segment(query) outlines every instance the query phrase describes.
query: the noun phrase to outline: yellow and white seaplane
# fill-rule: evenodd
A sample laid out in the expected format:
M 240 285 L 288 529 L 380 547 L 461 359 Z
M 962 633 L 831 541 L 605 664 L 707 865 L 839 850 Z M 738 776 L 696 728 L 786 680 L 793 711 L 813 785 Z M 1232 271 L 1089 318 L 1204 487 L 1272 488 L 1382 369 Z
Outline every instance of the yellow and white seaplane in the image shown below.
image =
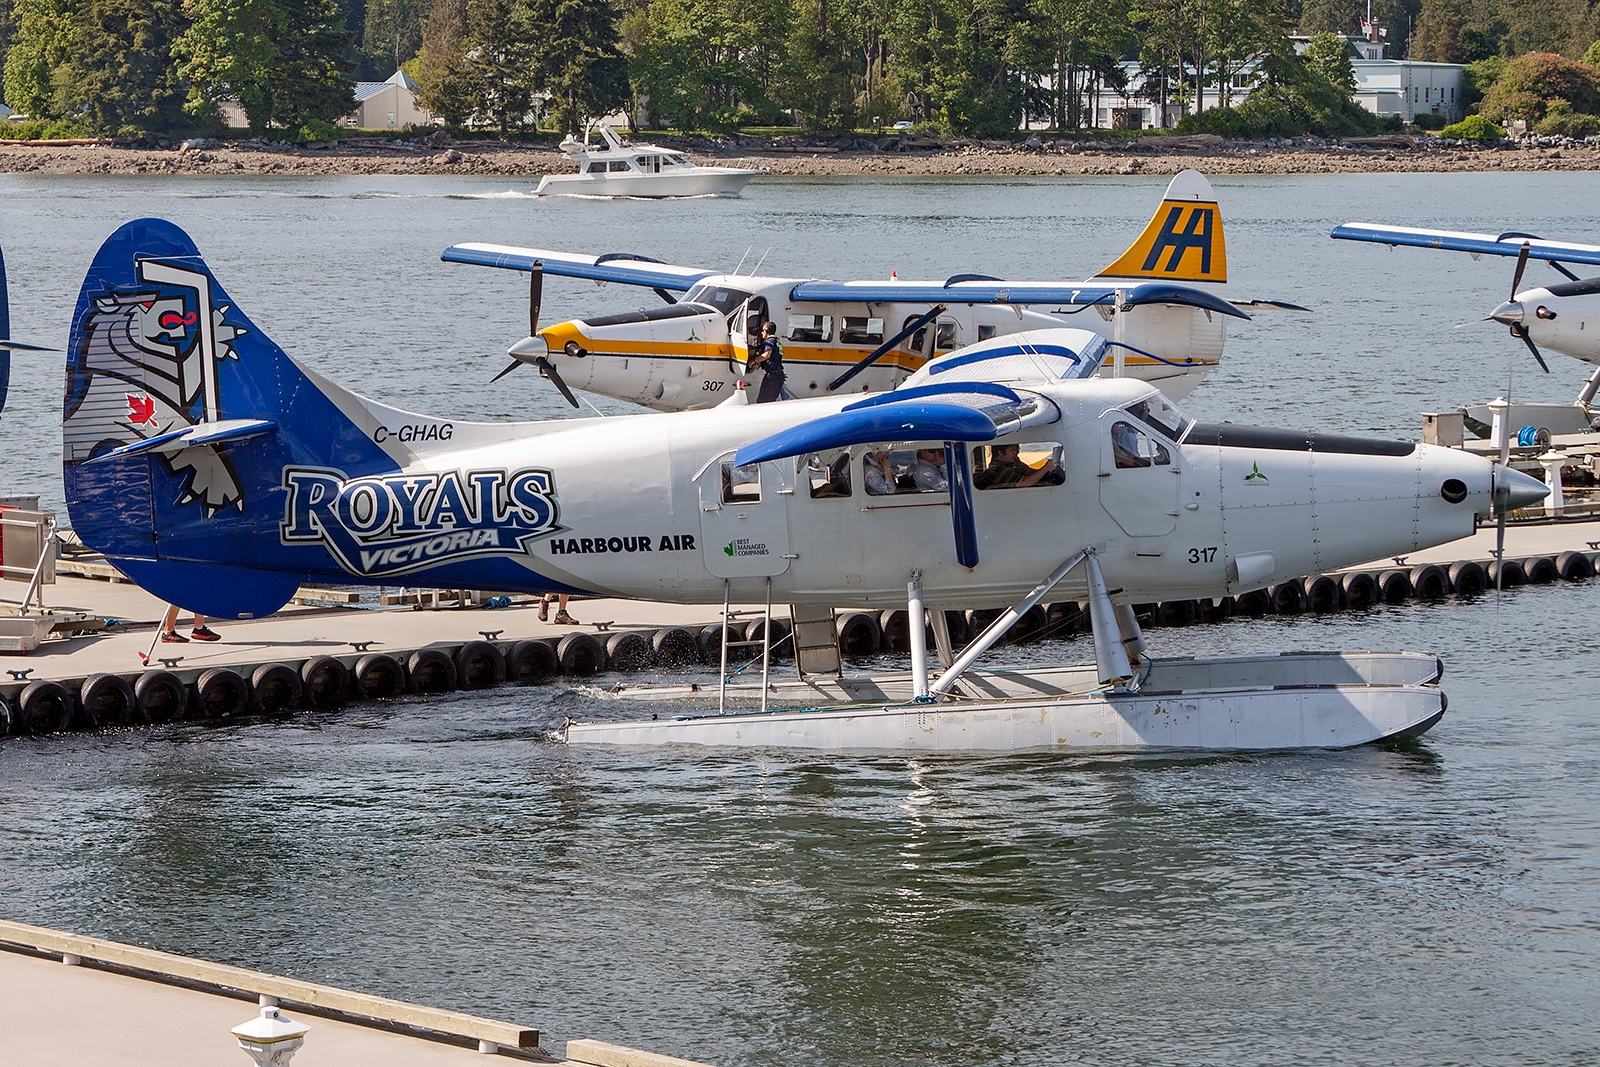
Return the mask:
M 1064 326 L 1092 330 L 1114 342 L 1105 373 L 1142 379 L 1181 399 L 1205 378 L 1221 357 L 1228 317 L 1250 317 L 1226 298 L 1227 260 L 1221 215 L 1210 183 L 1197 170 L 1175 175 L 1154 215 L 1137 239 L 1115 262 L 1087 281 L 1013 281 L 962 273 L 941 281 L 847 281 L 762 277 L 669 264 L 626 252 L 594 256 L 475 242 L 446 248 L 443 260 L 530 272 L 530 330 L 509 352 L 513 361 L 501 374 L 524 364 L 535 366 L 576 408 L 575 387 L 665 411 L 714 408 L 740 387 L 762 322 L 774 321 L 783 342 L 787 398 L 892 390 L 930 360 L 971 344 L 1013 333 Z M 653 288 L 666 304 L 637 311 L 576 319 L 539 329 L 538 319 L 544 274 Z M 1269 300 L 1242 304 L 1305 310 Z

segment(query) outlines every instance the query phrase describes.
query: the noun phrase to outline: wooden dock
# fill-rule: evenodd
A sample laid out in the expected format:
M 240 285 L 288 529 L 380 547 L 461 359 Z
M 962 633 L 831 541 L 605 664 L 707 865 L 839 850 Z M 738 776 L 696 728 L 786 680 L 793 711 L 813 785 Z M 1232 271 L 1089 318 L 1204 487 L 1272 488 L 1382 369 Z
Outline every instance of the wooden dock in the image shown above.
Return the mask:
M 311 1027 L 302 1049 L 294 1055 L 294 1067 L 382 1063 L 390 1067 L 443 1067 L 482 1063 L 486 1053 L 569 1067 L 707 1067 L 696 1062 L 592 1040 L 569 1041 L 565 1060 L 542 1049 L 535 1028 L 186 957 L 142 947 L 0 920 L 0 1030 L 6 1063 L 15 1067 L 77 1067 L 85 1063 L 115 1062 L 133 1067 L 211 1067 L 248 1062 L 229 1031 L 254 1015 L 257 1005 L 277 1005 L 283 1014 Z

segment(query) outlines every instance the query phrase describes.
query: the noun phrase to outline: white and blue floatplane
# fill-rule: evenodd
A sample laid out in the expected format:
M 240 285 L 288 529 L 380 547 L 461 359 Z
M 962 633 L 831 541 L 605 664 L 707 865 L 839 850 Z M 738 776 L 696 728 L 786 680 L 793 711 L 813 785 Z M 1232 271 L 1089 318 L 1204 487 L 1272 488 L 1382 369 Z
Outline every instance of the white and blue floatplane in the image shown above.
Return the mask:
M 713 410 L 523 423 L 474 423 L 402 411 L 343 389 L 293 361 L 231 302 L 186 234 L 169 222 L 145 218 L 119 228 L 96 255 L 77 303 L 68 358 L 63 445 L 67 501 L 78 537 L 155 595 L 211 617 L 258 617 L 277 611 L 305 580 L 600 595 L 705 604 L 791 604 L 803 679 L 777 683 L 767 662 L 750 708 L 728 714 L 569 726 L 568 743 L 755 744 L 837 749 L 1256 748 L 1343 747 L 1426 730 L 1446 708 L 1433 655 L 1350 653 L 1163 659 L 1148 654 L 1132 604 L 1220 596 L 1470 535 L 1477 516 L 1542 499 L 1542 483 L 1461 451 L 1405 442 L 1195 422 L 1148 382 L 1098 375 L 1117 342 L 1090 330 L 1059 328 L 1002 335 L 928 361 L 891 391 L 747 405 L 743 391 Z M 1010 622 L 1045 597 L 1088 602 L 1096 662 L 1083 667 L 1025 672 L 973 669 Z M 921 625 L 912 625 L 912 669 L 903 676 L 855 680 L 839 672 L 833 609 L 900 606 L 931 622 L 940 670 L 931 669 Z M 942 608 L 1006 607 L 994 624 L 963 650 L 949 646 Z

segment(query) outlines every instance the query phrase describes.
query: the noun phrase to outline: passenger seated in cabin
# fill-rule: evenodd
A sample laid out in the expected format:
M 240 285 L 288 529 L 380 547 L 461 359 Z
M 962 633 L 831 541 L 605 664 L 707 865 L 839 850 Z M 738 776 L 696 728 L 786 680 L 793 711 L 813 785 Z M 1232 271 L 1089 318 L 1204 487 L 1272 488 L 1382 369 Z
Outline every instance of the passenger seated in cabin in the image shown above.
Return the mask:
M 864 458 L 864 467 L 866 491 L 870 495 L 876 496 L 893 495 L 900 491 L 895 479 L 891 454 L 887 452 L 868 452 Z
M 1119 421 L 1113 424 L 1111 431 L 1115 468 L 1122 469 L 1145 467 L 1151 466 L 1151 459 L 1140 455 L 1140 444 L 1142 436 L 1130 423 Z
M 948 490 L 948 480 L 945 468 L 945 450 L 940 448 L 917 449 L 916 460 L 912 473 L 913 480 L 918 491 L 925 492 L 942 492 Z
M 982 447 L 978 449 L 980 464 L 974 475 L 974 484 L 981 490 L 1064 484 L 1064 471 L 1052 453 L 1037 469 L 1020 459 L 1020 447 L 1018 443 L 993 445 L 987 465 L 981 464 Z

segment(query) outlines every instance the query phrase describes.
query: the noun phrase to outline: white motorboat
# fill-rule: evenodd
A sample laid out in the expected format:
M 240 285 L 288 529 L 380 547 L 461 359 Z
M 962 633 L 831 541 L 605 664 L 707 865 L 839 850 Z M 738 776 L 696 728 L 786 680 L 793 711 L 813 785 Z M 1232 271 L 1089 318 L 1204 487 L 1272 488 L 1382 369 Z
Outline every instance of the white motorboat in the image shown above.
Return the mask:
M 681 152 L 648 144 L 633 144 L 623 140 L 605 124 L 592 123 L 581 142 L 570 136 L 561 143 L 559 149 L 578 164 L 578 173 L 545 175 L 537 188 L 536 195 L 576 195 L 653 198 L 719 195 L 738 196 L 751 179 L 767 170 L 697 165 Z M 600 143 L 593 142 L 591 135 L 598 130 Z

